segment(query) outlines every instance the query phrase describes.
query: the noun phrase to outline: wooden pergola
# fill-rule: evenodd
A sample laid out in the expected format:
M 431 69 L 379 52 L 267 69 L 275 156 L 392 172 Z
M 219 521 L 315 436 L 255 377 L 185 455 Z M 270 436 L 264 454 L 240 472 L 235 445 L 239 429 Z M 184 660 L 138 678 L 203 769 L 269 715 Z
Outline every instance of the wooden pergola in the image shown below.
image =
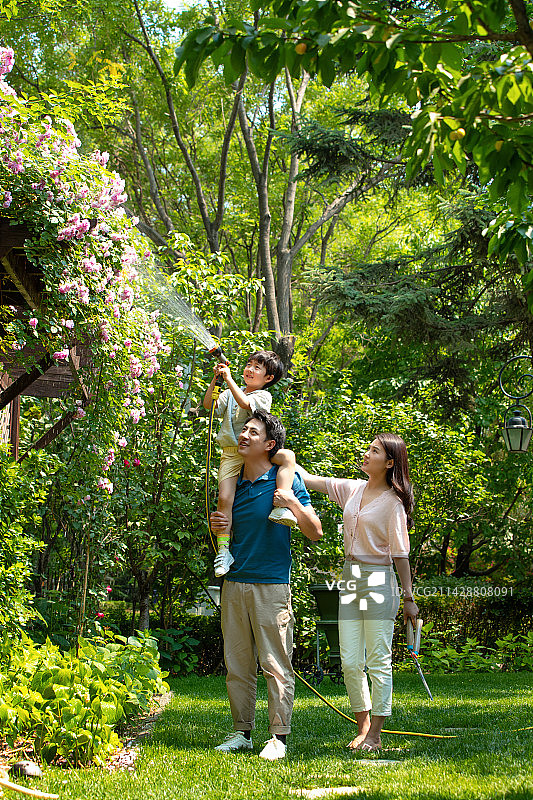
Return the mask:
M 0 434 L 3 440 L 10 443 L 12 456 L 19 461 L 28 454 L 19 455 L 20 395 L 59 398 L 72 391 L 73 382 L 77 383 L 83 406 L 89 402 L 89 397 L 79 374 L 79 366 L 90 362 L 90 352 L 71 342 L 70 356 L 66 363 L 58 363 L 38 345 L 27 346 L 20 354 L 0 350 Z M 11 306 L 21 310 L 29 308 L 37 312 L 40 308 L 44 291 L 43 277 L 40 268 L 27 258 L 23 245 L 31 233 L 26 225 L 10 224 L 10 220 L 0 217 L 0 306 Z M 74 412 L 68 412 L 33 445 L 34 450 L 44 448 L 66 428 L 74 416 Z M 0 327 L 0 337 L 4 333 Z

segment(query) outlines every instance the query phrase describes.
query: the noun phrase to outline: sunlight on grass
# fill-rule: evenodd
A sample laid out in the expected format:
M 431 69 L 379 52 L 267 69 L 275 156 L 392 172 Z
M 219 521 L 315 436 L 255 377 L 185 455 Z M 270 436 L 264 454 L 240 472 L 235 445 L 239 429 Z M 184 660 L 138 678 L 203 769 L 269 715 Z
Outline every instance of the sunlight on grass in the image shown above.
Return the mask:
M 267 736 L 268 721 L 265 682 L 259 677 L 257 713 L 253 753 L 221 754 L 212 749 L 231 727 L 223 677 L 189 678 L 172 682 L 175 696 L 158 723 L 152 740 L 143 744 L 134 773 L 105 773 L 97 769 L 69 772 L 49 768 L 40 785 L 44 791 L 56 791 L 64 798 L 87 798 L 131 800 L 178 798 L 197 800 L 270 798 L 276 800 L 299 796 L 293 790 L 326 787 L 356 787 L 352 796 L 369 800 L 449 800 L 524 800 L 533 796 L 533 730 L 514 734 L 508 729 L 533 724 L 533 691 L 530 674 L 427 676 L 436 701 L 432 704 L 425 694 L 416 675 L 403 674 L 396 679 L 394 714 L 385 728 L 444 734 L 446 728 L 469 728 L 455 739 L 442 740 L 384 734 L 384 748 L 380 758 L 354 756 L 346 747 L 354 727 L 334 713 L 304 687 L 298 686 L 287 761 L 266 763 L 256 755 Z M 344 689 L 325 680 L 319 690 L 346 713 L 350 712 Z

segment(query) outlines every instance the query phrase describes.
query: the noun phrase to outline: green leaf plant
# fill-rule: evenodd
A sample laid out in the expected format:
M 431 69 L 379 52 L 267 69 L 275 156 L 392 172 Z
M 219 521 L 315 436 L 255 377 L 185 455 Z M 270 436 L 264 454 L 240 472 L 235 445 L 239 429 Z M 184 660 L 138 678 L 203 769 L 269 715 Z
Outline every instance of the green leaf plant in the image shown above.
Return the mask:
M 326 87 L 355 73 L 366 80 L 370 98 L 380 108 L 405 103 L 410 111 L 412 124 L 401 155 L 408 179 L 413 180 L 428 164 L 433 166 L 436 182 L 444 186 L 447 171 L 455 171 L 464 177 L 470 168 L 477 168 L 481 182 L 497 207 L 495 218 L 486 230 L 492 252 L 504 260 L 513 252 L 529 276 L 527 264 L 533 252 L 531 233 L 533 219 L 529 200 L 533 190 L 532 148 L 533 86 L 533 40 L 530 5 L 509 0 L 488 3 L 477 0 L 440 0 L 432 5 L 386 3 L 381 0 L 356 0 L 349 2 L 306 0 L 294 4 L 285 0 L 253 4 L 253 21 L 205 19 L 205 27 L 190 31 L 178 47 L 174 71 L 184 70 L 189 87 L 197 81 L 201 64 L 210 57 L 222 71 L 228 85 L 248 70 L 267 83 L 286 70 L 293 78 L 307 74 L 319 76 Z M 533 294 L 529 293 L 529 303 L 533 308 Z M 529 290 L 532 280 L 525 278 Z
M 37 645 L 24 634 L 17 646 L 5 638 L 0 650 L 0 734 L 11 744 L 20 736 L 32 738 L 37 755 L 48 763 L 59 760 L 72 766 L 86 765 L 92 762 L 102 764 L 110 753 L 120 745 L 116 727 L 148 707 L 151 695 L 169 689 L 164 680 L 166 673 L 161 672 L 156 640 L 142 633 L 127 639 L 107 632 L 92 641 L 80 639 L 78 649 L 63 653 L 48 640 L 42 645 Z

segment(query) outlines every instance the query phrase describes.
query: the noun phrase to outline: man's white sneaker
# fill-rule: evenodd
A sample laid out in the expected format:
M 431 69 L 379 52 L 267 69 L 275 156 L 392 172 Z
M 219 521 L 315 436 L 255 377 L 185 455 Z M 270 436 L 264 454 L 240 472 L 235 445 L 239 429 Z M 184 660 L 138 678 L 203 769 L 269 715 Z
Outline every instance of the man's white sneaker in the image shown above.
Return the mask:
M 289 527 L 293 527 L 298 525 L 296 516 L 286 507 L 274 507 L 269 515 L 268 519 L 272 521 Z
M 277 760 L 285 757 L 286 753 L 286 745 L 274 735 L 271 739 L 267 741 L 259 756 L 264 759 L 271 760 Z
M 236 732 L 229 734 L 222 743 L 213 749 L 223 752 L 232 752 L 244 749 L 253 749 L 252 739 L 248 739 L 240 732 L 236 731 Z
M 219 550 L 214 562 L 215 572 L 215 577 L 221 577 L 227 573 L 234 562 L 234 558 L 227 547 L 223 546 Z

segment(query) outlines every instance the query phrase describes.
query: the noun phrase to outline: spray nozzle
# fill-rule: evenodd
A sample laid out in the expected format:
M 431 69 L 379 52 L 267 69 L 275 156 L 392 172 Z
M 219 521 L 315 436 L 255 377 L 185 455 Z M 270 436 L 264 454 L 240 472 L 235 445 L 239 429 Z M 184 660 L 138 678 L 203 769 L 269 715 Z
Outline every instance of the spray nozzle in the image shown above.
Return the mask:
M 209 350 L 210 355 L 218 361 L 225 364 L 229 364 L 229 361 L 223 353 L 220 346 L 216 346 Z
M 215 346 L 209 350 L 210 355 L 214 358 L 220 363 L 228 365 L 229 361 L 223 353 L 220 346 Z M 218 399 L 220 388 L 223 384 L 223 379 L 221 375 L 218 375 L 215 382 L 215 388 L 216 390 L 213 395 L 213 399 Z

